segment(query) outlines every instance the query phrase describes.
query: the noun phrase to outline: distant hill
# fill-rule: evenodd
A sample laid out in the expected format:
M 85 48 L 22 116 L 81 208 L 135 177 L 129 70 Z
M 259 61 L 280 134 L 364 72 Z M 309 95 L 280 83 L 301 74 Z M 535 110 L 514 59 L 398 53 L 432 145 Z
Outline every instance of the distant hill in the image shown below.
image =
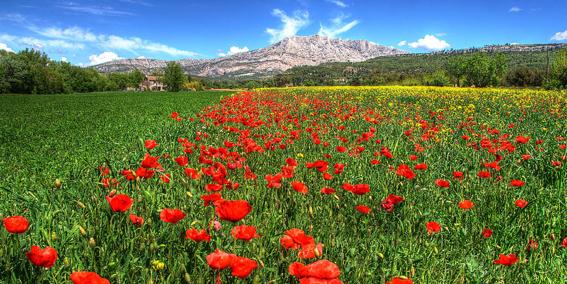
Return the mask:
M 286 77 L 286 81 L 292 82 L 296 85 L 312 84 L 319 85 L 333 85 L 350 84 L 352 80 L 360 80 L 362 84 L 380 84 L 379 80 L 399 82 L 408 77 L 414 77 L 433 73 L 444 69 L 448 61 L 452 57 L 464 54 L 470 54 L 478 52 L 491 53 L 503 53 L 510 69 L 522 66 L 542 70 L 546 68 L 549 56 L 550 60 L 558 50 L 567 46 L 567 44 L 531 44 L 529 45 L 491 45 L 486 47 L 418 54 L 407 54 L 375 58 L 363 62 L 353 63 L 327 63 L 316 66 L 299 66 L 288 70 L 281 75 Z
M 378 57 L 403 54 L 407 52 L 390 47 L 383 46 L 364 40 L 349 40 L 333 39 L 322 36 L 317 35 L 313 36 L 296 36 L 285 39 L 268 47 L 218 58 L 197 60 L 189 59 L 178 60 L 187 74 L 203 77 L 226 77 L 230 78 L 247 77 L 259 77 L 277 74 L 297 66 L 313 66 L 329 62 L 359 62 Z M 166 66 L 167 61 L 150 59 L 122 59 L 101 64 L 92 67 L 101 72 L 105 73 L 116 72 L 126 72 L 134 69 L 138 69 L 146 73 L 150 73 L 162 69 Z

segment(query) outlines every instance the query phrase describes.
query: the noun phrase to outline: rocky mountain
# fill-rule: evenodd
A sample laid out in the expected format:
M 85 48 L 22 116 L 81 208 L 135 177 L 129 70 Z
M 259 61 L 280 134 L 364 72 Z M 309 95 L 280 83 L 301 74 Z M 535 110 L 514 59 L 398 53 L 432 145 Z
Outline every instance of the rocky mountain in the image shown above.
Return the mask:
M 267 47 L 247 52 L 240 53 L 229 56 L 211 59 L 183 59 L 178 61 L 188 74 L 204 77 L 246 77 L 270 75 L 282 72 L 296 66 L 312 66 L 330 62 L 358 62 L 377 57 L 403 54 L 407 52 L 390 47 L 383 46 L 364 40 L 343 40 L 316 35 L 314 36 L 296 36 L 288 38 Z M 166 66 L 167 61 L 151 59 L 122 59 L 101 64 L 92 67 L 101 72 L 124 72 L 136 69 L 149 73 L 162 69 Z

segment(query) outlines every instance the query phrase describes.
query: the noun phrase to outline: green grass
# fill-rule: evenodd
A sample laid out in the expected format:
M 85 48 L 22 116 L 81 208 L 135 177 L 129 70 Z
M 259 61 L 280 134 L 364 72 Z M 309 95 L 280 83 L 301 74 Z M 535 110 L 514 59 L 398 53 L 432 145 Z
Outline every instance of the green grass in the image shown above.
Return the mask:
M 0 219 L 11 214 L 21 214 L 34 217 L 32 221 L 31 234 L 38 237 L 41 243 L 52 243 L 76 241 L 77 220 L 84 218 L 78 210 L 76 200 L 84 200 L 82 192 L 97 189 L 97 184 L 93 177 L 99 165 L 107 160 L 121 160 L 130 153 L 143 149 L 143 139 L 161 137 L 171 134 L 165 125 L 171 120 L 170 115 L 172 111 L 182 111 L 187 114 L 196 113 L 206 106 L 216 102 L 231 92 L 147 93 L 103 93 L 60 95 L 0 95 L 0 182 Z M 21 275 L 23 270 L 28 276 L 32 273 L 25 259 L 13 259 L 11 252 L 21 256 L 17 248 L 1 247 L 0 252 L 0 283 L 29 283 L 30 279 Z M 59 282 L 69 277 L 57 274 L 44 281 L 51 283 Z M 63 189 L 53 190 L 55 179 L 63 180 Z M 60 253 L 61 260 L 66 257 L 73 263 L 72 253 L 66 255 L 62 249 Z M 6 238 L 12 238 L 2 230 L 0 238 L 5 246 Z M 22 244 L 21 250 L 31 244 Z M 53 232 L 55 239 L 50 238 Z
M 395 276 L 409 276 L 417 283 L 567 283 L 567 250 L 558 245 L 567 236 L 565 162 L 559 167 L 551 167 L 551 160 L 561 160 L 566 153 L 557 137 L 565 136 L 567 100 L 564 93 L 526 90 L 429 88 L 331 88 L 272 89 L 259 94 L 243 94 L 219 104 L 220 97 L 229 93 L 199 93 L 103 94 L 56 96 L 1 96 L 0 137 L 0 217 L 24 214 L 31 222 L 30 231 L 16 237 L 0 229 L 0 283 L 66 283 L 71 272 L 82 270 L 94 271 L 116 283 L 214 283 L 215 274 L 204 259 L 217 248 L 256 260 L 260 265 L 244 283 L 298 283 L 288 273 L 288 265 L 298 260 L 296 251 L 284 251 L 278 243 L 285 231 L 292 228 L 300 228 L 325 245 L 322 257 L 337 264 L 342 271 L 340 279 L 346 283 L 383 283 Z M 229 233 L 234 224 L 223 221 L 220 232 L 209 228 L 215 214 L 211 206 L 205 208 L 200 198 L 211 177 L 190 180 L 172 159 L 185 153 L 176 138 L 183 137 L 199 146 L 224 147 L 225 140 L 241 144 L 243 137 L 226 130 L 225 126 L 250 129 L 252 138 L 263 147 L 281 134 L 287 137 L 272 150 L 266 149 L 263 153 L 245 153 L 242 145 L 229 149 L 239 153 L 257 176 L 257 180 L 243 179 L 243 169 L 228 170 L 228 179 L 241 184 L 238 190 L 223 189 L 223 199 L 246 199 L 254 208 L 239 224 L 255 225 L 261 237 L 248 242 L 234 240 Z M 133 197 L 134 203 L 129 212 L 145 217 L 146 223 L 138 229 L 129 222 L 128 213 L 112 213 L 104 197 L 112 190 L 101 187 L 98 166 L 105 163 L 111 168 L 110 176 L 120 180 L 117 191 Z M 150 151 L 173 178 L 170 184 L 162 184 L 157 177 L 145 181 L 127 182 L 118 172 L 124 168 L 136 169 L 147 151 L 143 147 L 143 139 L 156 139 L 159 145 Z M 460 137 L 464 134 L 471 135 L 471 142 L 479 143 L 483 136 L 508 141 L 517 147 L 515 151 L 497 150 L 502 157 L 500 172 L 491 172 L 503 178 L 482 180 L 475 176 L 485 163 L 496 158 L 485 149 L 475 150 Z M 54 268 L 44 270 L 33 267 L 24 255 L 31 245 L 52 246 L 60 253 Z M 277 174 L 290 156 L 299 162 L 292 179 L 283 179 L 281 188 L 266 188 L 265 174 Z M 305 164 L 319 159 L 328 160 L 331 173 L 335 163 L 346 163 L 345 172 L 325 181 L 316 169 L 306 169 Z M 165 207 L 182 209 L 188 216 L 174 226 L 160 221 L 159 211 Z M 406 180 L 390 169 L 406 163 L 412 168 L 419 162 L 428 163 L 427 171 L 416 171 L 416 179 Z M 209 229 L 212 239 L 211 243 L 195 243 L 183 237 L 188 228 Z M 406 198 L 391 214 L 382 210 L 380 203 L 390 192 Z M 371 192 L 358 197 L 341 188 L 344 183 L 370 184 Z M 518 255 L 521 261 L 509 267 L 492 264 L 500 253 Z M 211 114 L 202 120 L 176 122 L 168 116 L 177 110 L 184 118 L 191 117 L 210 104 L 201 114 Z M 439 128 L 431 139 L 422 142 L 420 119 Z M 298 194 L 289 186 L 292 180 L 303 181 L 310 188 L 307 195 Z M 341 145 L 351 150 L 361 145 L 366 148 L 359 156 L 336 152 L 335 147 Z M 429 236 L 425 228 L 426 221 L 438 221 L 442 227 L 441 232 Z M 197 148 L 189 157 L 189 167 L 200 169 L 209 166 L 199 163 Z M 357 143 L 356 139 L 371 127 L 377 128 L 371 141 Z M 475 202 L 473 210 L 463 211 L 456 205 L 465 198 Z M 371 215 L 362 215 L 352 208 L 360 203 L 372 207 Z M 319 138 L 330 146 L 314 144 L 308 128 L 319 130 Z M 391 148 L 394 159 L 373 155 L 383 147 Z M 293 143 L 287 143 L 290 132 L 302 128 L 301 137 Z M 436 187 L 434 181 L 441 178 L 451 181 L 450 189 Z M 520 188 L 510 188 L 510 179 L 521 179 L 527 184 Z M 490 227 L 495 234 L 487 240 L 480 235 L 483 227 Z M 453 180 L 451 173 L 457 170 L 466 172 L 464 181 Z M 524 209 L 517 208 L 513 203 L 520 197 L 531 203 Z M 332 187 L 338 191 L 334 196 L 318 193 L 322 187 Z M 517 144 L 514 139 L 519 135 L 531 136 L 529 144 Z M 537 240 L 539 248 L 533 251 L 525 250 L 529 239 Z M 238 281 L 225 270 L 222 274 L 223 284 Z M 263 127 L 244 126 L 253 119 L 265 121 Z M 165 263 L 165 270 L 152 269 L 154 259 Z M 63 180 L 62 189 L 54 189 L 53 183 L 57 177 Z M 210 119 L 220 117 L 239 118 L 237 122 Z M 519 162 L 524 153 L 533 155 L 529 161 Z M 213 160 L 228 166 L 228 161 L 218 157 Z M 416 142 L 425 148 L 423 153 L 415 150 Z M 207 133 L 209 137 L 196 140 L 198 133 Z M 413 128 L 413 140 L 403 133 Z M 417 154 L 418 161 L 409 161 L 409 154 Z M 469 131 L 458 126 L 470 121 Z M 371 165 L 371 159 L 380 159 L 380 165 Z M 348 143 L 338 141 L 337 136 L 348 138 Z M 499 129 L 498 135 L 487 131 L 494 128 Z M 343 116 L 353 109 L 350 119 Z M 368 115 L 379 122 L 371 124 Z

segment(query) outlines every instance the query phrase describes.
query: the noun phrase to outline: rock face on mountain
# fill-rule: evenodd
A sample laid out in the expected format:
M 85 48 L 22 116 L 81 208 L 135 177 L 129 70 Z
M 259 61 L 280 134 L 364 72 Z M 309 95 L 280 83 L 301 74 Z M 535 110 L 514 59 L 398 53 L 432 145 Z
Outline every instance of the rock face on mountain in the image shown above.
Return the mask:
M 317 65 L 328 62 L 358 62 L 377 57 L 404 54 L 404 51 L 389 47 L 381 46 L 365 40 L 347 40 L 333 39 L 322 36 L 316 35 L 314 36 L 296 36 L 285 39 L 268 47 L 251 51 L 213 59 L 183 59 L 178 61 L 188 74 L 205 77 L 240 77 L 269 75 L 281 72 L 296 66 L 311 65 Z M 136 68 L 148 73 L 165 68 L 167 61 L 162 60 L 144 59 L 123 59 L 92 66 L 100 72 L 125 72 Z

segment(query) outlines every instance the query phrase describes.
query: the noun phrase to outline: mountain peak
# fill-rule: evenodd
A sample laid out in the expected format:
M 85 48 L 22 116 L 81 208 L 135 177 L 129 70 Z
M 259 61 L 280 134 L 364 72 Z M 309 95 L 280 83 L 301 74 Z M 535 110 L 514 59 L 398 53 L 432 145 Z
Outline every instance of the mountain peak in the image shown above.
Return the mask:
M 214 77 L 227 76 L 231 77 L 250 76 L 263 76 L 282 72 L 296 66 L 315 65 L 330 62 L 358 62 L 377 57 L 402 54 L 407 52 L 390 47 L 383 46 L 364 40 L 346 40 L 331 38 L 322 35 L 300 36 L 295 35 L 282 40 L 267 47 L 247 52 L 240 53 L 230 56 L 204 60 L 192 60 L 184 59 L 178 61 L 188 74 L 206 77 Z M 167 62 L 159 60 L 151 61 L 146 60 L 140 61 L 133 59 L 131 60 L 105 63 L 93 67 L 102 72 L 125 72 L 136 68 L 148 71 L 164 68 Z

